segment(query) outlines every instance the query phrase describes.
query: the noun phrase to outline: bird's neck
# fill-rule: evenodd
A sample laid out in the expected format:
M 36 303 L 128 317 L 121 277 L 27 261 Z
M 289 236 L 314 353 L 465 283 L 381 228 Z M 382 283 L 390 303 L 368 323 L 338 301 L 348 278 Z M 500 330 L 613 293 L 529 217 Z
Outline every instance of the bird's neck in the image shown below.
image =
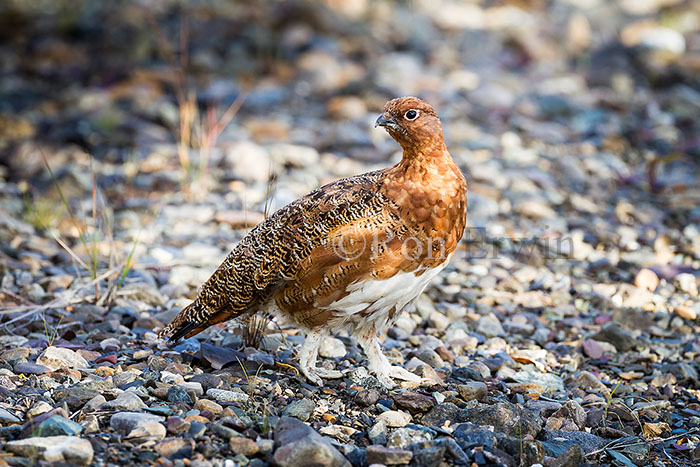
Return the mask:
M 401 161 L 395 166 L 397 172 L 401 172 L 410 177 L 416 173 L 425 174 L 426 172 L 435 173 L 435 169 L 445 168 L 448 166 L 457 166 L 447 150 L 444 140 L 440 140 L 429 144 L 424 144 L 419 147 L 416 146 L 404 147 L 403 155 Z

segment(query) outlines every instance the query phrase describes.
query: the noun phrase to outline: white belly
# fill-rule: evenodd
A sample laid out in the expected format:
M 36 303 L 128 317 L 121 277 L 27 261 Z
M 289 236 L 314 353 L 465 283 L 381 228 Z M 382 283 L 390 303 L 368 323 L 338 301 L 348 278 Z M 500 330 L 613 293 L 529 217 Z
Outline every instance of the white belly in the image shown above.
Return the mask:
M 385 326 L 391 314 L 396 318 L 404 307 L 417 298 L 433 278 L 446 266 L 449 260 L 437 267 L 429 269 L 417 276 L 412 272 L 402 272 L 384 280 L 372 280 L 354 283 L 349 286 L 347 295 L 323 308 L 334 312 L 335 319 L 330 323 L 333 327 L 337 327 L 353 323 L 362 315 L 362 325 L 372 321 L 379 330 Z

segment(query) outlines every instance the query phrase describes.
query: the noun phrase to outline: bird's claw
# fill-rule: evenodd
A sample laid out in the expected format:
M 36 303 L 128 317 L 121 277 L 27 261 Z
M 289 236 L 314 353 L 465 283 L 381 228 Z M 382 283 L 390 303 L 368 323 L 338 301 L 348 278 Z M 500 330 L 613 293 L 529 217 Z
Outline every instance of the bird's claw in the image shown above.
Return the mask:
M 322 378 L 329 379 L 336 379 L 341 378 L 345 375 L 341 371 L 315 367 L 310 367 L 306 368 L 301 368 L 302 372 L 311 383 L 317 386 L 323 386 L 323 382 Z
M 377 379 L 387 388 L 391 389 L 397 386 L 397 383 L 391 378 L 394 378 L 415 383 L 419 383 L 422 381 L 421 377 L 399 366 L 389 366 L 387 371 L 377 372 Z

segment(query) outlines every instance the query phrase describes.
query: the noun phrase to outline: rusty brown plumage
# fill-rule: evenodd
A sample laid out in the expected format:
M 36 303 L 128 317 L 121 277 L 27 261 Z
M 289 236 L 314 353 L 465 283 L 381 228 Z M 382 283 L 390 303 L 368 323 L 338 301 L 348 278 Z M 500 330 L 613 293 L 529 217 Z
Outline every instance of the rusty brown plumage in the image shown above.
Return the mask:
M 466 183 L 462 173 L 447 151 L 439 118 L 430 105 L 412 96 L 389 101 L 378 121 L 403 148 L 403 159 L 391 168 L 341 179 L 319 188 L 276 212 L 250 232 L 233 250 L 200 290 L 196 299 L 158 334 L 171 340 L 192 336 L 217 323 L 262 309 L 285 316 L 310 331 L 300 354 L 300 368 L 310 380 L 320 384 L 320 377 L 338 377 L 332 372 L 315 367 L 318 344 L 324 334 L 345 327 L 352 329 L 368 355 L 370 368 L 384 384 L 392 385 L 391 378 L 416 379 L 415 375 L 388 363 L 377 343 L 377 332 L 418 296 L 429 281 L 449 260 L 463 234 L 466 220 Z

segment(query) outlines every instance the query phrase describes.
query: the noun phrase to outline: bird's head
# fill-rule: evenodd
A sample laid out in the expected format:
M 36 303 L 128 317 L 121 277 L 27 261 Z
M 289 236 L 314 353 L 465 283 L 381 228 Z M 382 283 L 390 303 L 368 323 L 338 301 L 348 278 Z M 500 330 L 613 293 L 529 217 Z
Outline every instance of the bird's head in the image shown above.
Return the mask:
M 404 150 L 417 151 L 422 152 L 436 150 L 443 150 L 445 146 L 441 123 L 433 107 L 419 98 L 408 96 L 394 99 L 386 103 L 383 112 L 375 122 L 375 127 L 380 126 L 384 127 L 391 137 L 399 143 Z

